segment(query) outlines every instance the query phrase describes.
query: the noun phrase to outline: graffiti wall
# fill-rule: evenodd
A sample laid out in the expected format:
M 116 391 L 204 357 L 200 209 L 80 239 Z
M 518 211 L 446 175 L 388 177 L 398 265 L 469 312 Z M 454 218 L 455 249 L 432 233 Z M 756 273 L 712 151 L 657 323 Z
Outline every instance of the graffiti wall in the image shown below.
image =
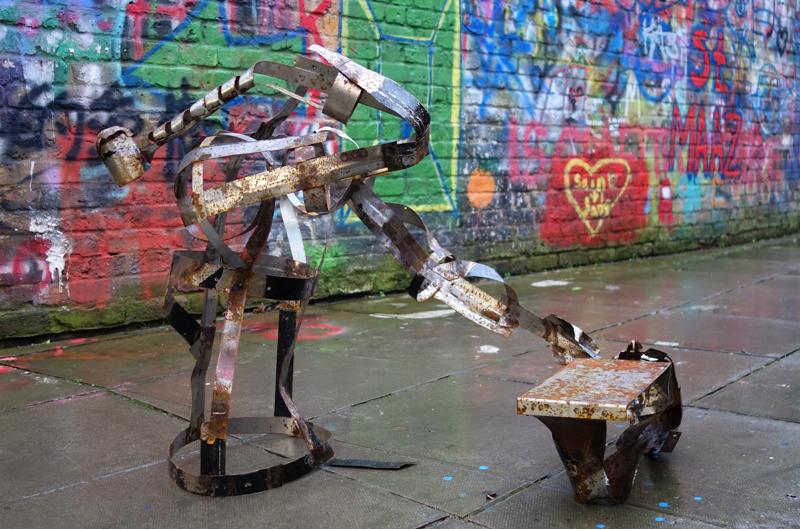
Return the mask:
M 218 128 L 246 131 L 277 104 L 268 92 L 237 100 L 218 119 L 182 142 L 172 143 L 145 178 L 122 190 L 115 186 L 96 157 L 93 139 L 99 130 L 118 123 L 139 132 L 180 112 L 206 91 L 265 57 L 287 62 L 314 43 L 336 49 L 408 87 L 431 111 L 433 128 L 430 157 L 412 170 L 376 180 L 379 195 L 415 206 L 452 249 L 517 272 L 547 265 L 683 249 L 798 230 L 800 173 L 799 99 L 800 16 L 797 0 L 403 0 L 0 0 L 0 336 L 24 336 L 157 318 L 172 249 L 196 244 L 180 223 L 171 190 L 173 170 L 183 153 L 203 134 Z M 404 278 L 346 210 L 337 215 L 326 264 L 326 293 L 403 287 Z M 360 109 L 345 131 L 361 144 L 408 134 L 397 121 Z M 322 115 L 313 107 L 287 126 L 295 133 L 322 125 Z

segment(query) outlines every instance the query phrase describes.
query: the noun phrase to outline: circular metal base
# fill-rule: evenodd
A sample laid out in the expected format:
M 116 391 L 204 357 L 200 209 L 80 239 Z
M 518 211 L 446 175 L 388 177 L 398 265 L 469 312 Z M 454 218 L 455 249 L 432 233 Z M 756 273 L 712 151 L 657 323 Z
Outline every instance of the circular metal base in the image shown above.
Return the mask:
M 328 442 L 332 436 L 330 432 L 320 427 L 314 427 L 311 422 L 305 423 L 316 438 L 316 448 L 302 456 L 289 462 L 241 474 L 212 475 L 208 474 L 192 474 L 179 466 L 174 457 L 180 449 L 193 442 L 200 440 L 199 432 L 188 428 L 179 433 L 170 445 L 168 462 L 170 475 L 179 487 L 192 493 L 210 496 L 233 496 L 254 493 L 279 487 L 307 474 L 333 457 L 333 451 Z M 228 432 L 232 434 L 281 434 L 293 437 L 301 437 L 301 433 L 293 418 L 279 417 L 242 417 L 229 419 Z

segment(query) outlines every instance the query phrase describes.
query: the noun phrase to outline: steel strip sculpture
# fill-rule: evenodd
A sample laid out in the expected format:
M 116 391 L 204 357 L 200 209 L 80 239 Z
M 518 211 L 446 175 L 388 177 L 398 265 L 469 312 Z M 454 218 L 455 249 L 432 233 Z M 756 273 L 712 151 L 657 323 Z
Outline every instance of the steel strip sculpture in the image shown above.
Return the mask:
M 173 260 L 165 304 L 166 318 L 189 345 L 196 364 L 192 374 L 192 409 L 189 427 L 175 438 L 170 448 L 170 472 L 178 484 L 191 492 L 210 495 L 243 494 L 278 487 L 331 459 L 330 433 L 305 421 L 292 400 L 292 365 L 296 338 L 306 304 L 313 293 L 319 272 L 293 253 L 293 258 L 267 256 L 264 252 L 278 200 L 285 221 L 291 221 L 296 213 L 309 215 L 330 214 L 345 203 L 413 276 L 410 292 L 419 302 L 435 297 L 478 325 L 505 336 L 520 327 L 548 341 L 555 356 L 564 363 L 574 358 L 598 356 L 593 339 L 572 324 L 553 315 L 542 318 L 518 304 L 517 295 L 492 267 L 458 259 L 441 246 L 415 212 L 404 205 L 383 202 L 371 189 L 376 177 L 414 166 L 427 155 L 431 120 L 425 108 L 400 85 L 330 50 L 314 45 L 309 48 L 326 62 L 299 56 L 291 66 L 264 60 L 210 92 L 181 113 L 140 139 L 121 127 L 108 128 L 97 136 L 97 150 L 118 185 L 125 185 L 142 176 L 159 147 L 184 134 L 228 102 L 256 86 L 256 75 L 277 78 L 295 87 L 292 91 L 266 81 L 263 85 L 288 97 L 281 110 L 248 135 L 221 132 L 206 138 L 182 159 L 175 182 L 175 194 L 183 223 L 208 241 L 205 251 L 178 251 Z M 229 418 L 230 402 L 246 297 L 251 295 L 279 301 L 278 359 L 276 367 L 275 418 Z M 325 115 L 345 125 L 358 105 L 365 105 L 405 120 L 414 132 L 410 138 L 326 155 L 323 143 L 342 132 L 327 128 L 301 136 L 280 136 L 275 133 L 301 103 L 319 108 Z M 225 474 L 225 440 L 233 433 L 279 433 L 303 439 L 309 453 L 290 462 L 242 475 Z M 234 209 L 258 204 L 256 218 L 236 236 L 252 233 L 241 251 L 235 251 L 224 241 L 226 214 Z M 215 317 L 221 291 L 227 294 L 219 356 L 215 369 L 210 414 L 206 420 L 204 387 L 216 333 Z M 198 476 L 181 468 L 175 458 L 179 449 L 195 441 L 201 441 L 201 471 Z M 176 301 L 174 292 L 203 291 L 204 307 L 199 323 Z M 225 183 L 209 189 L 205 188 L 203 164 L 211 160 L 225 160 Z M 254 155 L 263 157 L 267 170 L 240 176 L 242 159 Z M 505 284 L 505 295 L 499 300 L 472 283 L 481 278 Z M 322 105 L 306 96 L 309 88 L 327 95 Z M 301 160 L 299 149 L 312 149 L 315 156 Z M 412 234 L 413 229 L 423 230 L 421 241 Z

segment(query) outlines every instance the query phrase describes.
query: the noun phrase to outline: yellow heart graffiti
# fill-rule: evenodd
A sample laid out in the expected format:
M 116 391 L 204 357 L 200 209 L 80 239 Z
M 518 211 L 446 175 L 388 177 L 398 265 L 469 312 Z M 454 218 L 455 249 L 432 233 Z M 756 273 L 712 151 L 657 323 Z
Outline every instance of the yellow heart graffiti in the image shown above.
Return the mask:
M 608 218 L 617 202 L 629 185 L 631 178 L 631 170 L 627 161 L 621 158 L 611 158 L 601 160 L 592 165 L 579 158 L 573 158 L 566 165 L 564 169 L 564 185 L 567 197 L 577 214 L 588 230 L 591 237 L 596 236 L 602 226 L 604 220 Z M 619 171 L 610 170 L 596 174 L 607 166 L 619 166 Z M 624 171 L 624 182 L 620 186 L 616 179 L 621 176 Z M 576 198 L 577 193 L 581 194 Z M 583 203 L 579 202 L 579 197 Z

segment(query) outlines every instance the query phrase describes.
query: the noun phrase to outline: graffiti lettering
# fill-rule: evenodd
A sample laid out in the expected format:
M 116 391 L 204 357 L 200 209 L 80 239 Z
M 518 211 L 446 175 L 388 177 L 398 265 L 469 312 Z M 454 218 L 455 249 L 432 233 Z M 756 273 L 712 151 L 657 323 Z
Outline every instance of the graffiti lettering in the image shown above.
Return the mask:
M 674 104 L 668 154 L 669 170 L 675 169 L 676 149 L 678 145 L 688 146 L 686 171 L 695 175 L 702 169 L 707 173 L 716 173 L 727 178 L 739 178 L 741 171 L 738 162 L 737 149 L 740 134 L 741 116 L 734 110 L 725 111 L 718 107 L 714 108 L 711 131 L 707 130 L 705 110 L 704 106 L 690 106 L 682 123 L 679 108 Z
M 723 77 L 723 69 L 727 63 L 724 51 L 724 43 L 723 32 L 719 29 L 712 35 L 707 28 L 698 28 L 693 31 L 692 36 L 688 65 L 688 73 L 691 86 L 696 90 L 704 89 L 713 69 L 714 77 L 714 90 L 720 93 L 726 93 L 730 91 L 730 85 Z M 709 40 L 713 47 L 708 46 Z
M 631 182 L 631 169 L 627 162 L 620 158 L 613 158 L 601 160 L 592 165 L 581 159 L 572 159 L 564 166 L 564 187 L 567 197 L 588 230 L 591 237 L 595 236 L 602 226 L 603 222 L 611 215 L 612 210 Z

